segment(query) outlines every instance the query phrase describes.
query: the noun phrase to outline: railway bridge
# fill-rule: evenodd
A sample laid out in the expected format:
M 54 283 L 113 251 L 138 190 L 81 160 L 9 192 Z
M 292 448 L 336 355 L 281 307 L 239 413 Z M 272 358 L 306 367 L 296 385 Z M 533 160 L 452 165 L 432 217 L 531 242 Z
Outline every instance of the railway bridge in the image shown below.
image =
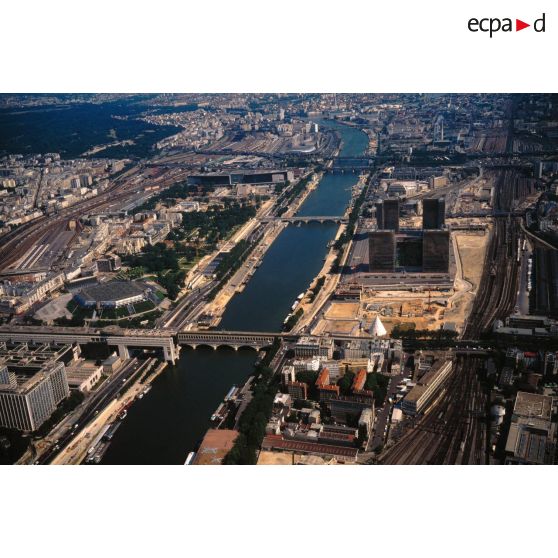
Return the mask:
M 295 342 L 303 337 L 315 340 L 322 338 L 332 339 L 335 341 L 350 341 L 358 338 L 360 341 L 374 341 L 378 338 L 370 335 L 360 335 L 358 336 L 338 334 L 324 336 L 320 335 L 310 335 L 306 333 L 284 332 L 250 332 L 218 330 L 184 330 L 177 333 L 178 344 L 185 345 L 195 348 L 202 345 L 208 346 L 216 349 L 220 347 L 230 347 L 236 350 L 245 347 L 252 348 L 260 350 L 271 346 L 276 338 L 278 338 L 286 342 Z
M 178 343 L 181 345 L 186 345 L 195 349 L 199 346 L 205 345 L 216 349 L 220 347 L 229 347 L 235 350 L 242 348 L 252 348 L 258 350 L 271 346 L 276 337 L 282 337 L 284 334 L 260 332 L 237 332 L 225 331 L 205 330 L 203 331 L 182 331 L 178 333 Z
M 279 221 L 287 223 L 306 223 L 315 222 L 322 223 L 331 222 L 339 224 L 344 224 L 348 223 L 348 218 L 341 216 L 322 216 L 304 216 L 282 217 L 267 217 L 262 219 L 263 223 L 274 221 Z

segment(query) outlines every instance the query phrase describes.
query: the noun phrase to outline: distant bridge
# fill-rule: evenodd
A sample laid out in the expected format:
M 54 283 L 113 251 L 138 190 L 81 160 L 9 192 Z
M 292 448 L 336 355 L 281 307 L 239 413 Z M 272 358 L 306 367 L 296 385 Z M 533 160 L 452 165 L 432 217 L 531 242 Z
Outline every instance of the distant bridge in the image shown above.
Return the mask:
M 287 223 L 304 223 L 306 224 L 312 222 L 324 223 L 329 222 L 335 223 L 344 224 L 348 223 L 348 218 L 341 216 L 302 216 L 284 217 L 280 216 L 278 217 L 266 217 L 262 219 L 263 223 L 274 221 L 279 221 Z
M 369 167 L 374 164 L 374 159 L 371 157 L 357 157 L 339 156 L 334 159 L 334 166 L 346 167 L 363 166 Z
M 493 209 L 495 210 L 483 210 L 472 212 L 461 212 L 447 213 L 445 218 L 473 218 L 496 217 L 505 217 L 509 216 L 513 217 L 515 216 L 519 217 L 524 216 L 526 210 L 518 210 L 510 211 Z

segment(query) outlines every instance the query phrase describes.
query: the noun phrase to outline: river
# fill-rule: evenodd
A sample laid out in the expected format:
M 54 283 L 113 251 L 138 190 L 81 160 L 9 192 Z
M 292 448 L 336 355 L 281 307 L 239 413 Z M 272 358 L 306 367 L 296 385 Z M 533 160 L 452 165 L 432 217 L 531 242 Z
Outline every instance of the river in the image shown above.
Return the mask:
M 129 409 L 127 417 L 117 432 L 103 460 L 103 464 L 181 464 L 203 436 L 209 425 L 209 418 L 233 384 L 242 384 L 252 372 L 256 356 L 254 351 L 200 348 L 194 350 L 183 348 L 177 365 L 166 369 L 154 382 L 152 390 Z M 220 325 L 222 329 L 250 331 L 279 331 L 296 297 L 307 288 L 322 266 L 327 250 L 327 243 L 334 238 L 337 228 L 333 223 L 311 223 L 304 225 L 287 227 L 274 242 L 267 252 L 260 266 L 242 293 L 237 294 L 228 305 Z M 359 177 L 353 174 L 325 174 L 317 187 L 308 197 L 299 211 L 300 215 L 342 215 L 351 198 L 351 188 Z M 361 130 L 329 121 L 326 126 L 335 128 L 342 136 L 341 156 L 358 156 L 364 154 L 369 139 Z

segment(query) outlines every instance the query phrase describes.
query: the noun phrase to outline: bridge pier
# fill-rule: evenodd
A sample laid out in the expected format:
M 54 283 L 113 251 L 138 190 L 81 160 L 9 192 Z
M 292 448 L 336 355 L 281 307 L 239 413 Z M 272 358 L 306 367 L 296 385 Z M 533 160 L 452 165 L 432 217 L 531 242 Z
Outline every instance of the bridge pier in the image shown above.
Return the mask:
M 130 355 L 128 346 L 126 345 L 119 344 L 118 346 L 117 344 L 118 353 L 119 355 L 122 360 L 126 360 L 130 358 Z
M 163 347 L 163 353 L 165 361 L 170 362 L 174 365 L 176 360 L 178 356 L 179 351 L 175 345 L 173 341 L 168 347 L 166 346 Z

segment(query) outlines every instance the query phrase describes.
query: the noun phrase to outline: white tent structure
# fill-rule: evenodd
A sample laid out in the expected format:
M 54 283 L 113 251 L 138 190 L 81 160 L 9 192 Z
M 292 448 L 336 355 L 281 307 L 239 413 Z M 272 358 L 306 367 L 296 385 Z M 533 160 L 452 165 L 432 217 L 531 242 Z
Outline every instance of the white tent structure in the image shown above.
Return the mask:
M 373 336 L 380 337 L 384 336 L 388 333 L 387 332 L 380 319 L 379 316 L 376 316 L 371 326 L 370 330 L 370 334 Z

